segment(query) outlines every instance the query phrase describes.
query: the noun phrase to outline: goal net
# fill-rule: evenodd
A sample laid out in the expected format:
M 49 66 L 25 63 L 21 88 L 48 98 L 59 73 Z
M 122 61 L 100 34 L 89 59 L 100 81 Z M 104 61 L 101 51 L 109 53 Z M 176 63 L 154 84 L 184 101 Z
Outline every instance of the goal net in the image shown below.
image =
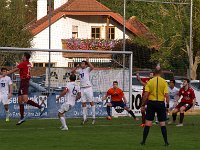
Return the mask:
M 47 109 L 43 116 L 43 117 L 48 118 L 53 118 L 57 116 L 57 111 L 61 104 L 65 101 L 65 97 L 63 97 L 56 103 L 55 99 L 63 90 L 67 82 L 69 82 L 69 77 L 71 73 L 71 70 L 79 64 L 84 60 L 88 59 L 94 67 L 90 74 L 90 80 L 92 84 L 93 89 L 94 101 L 96 104 L 96 116 L 106 116 L 106 104 L 109 100 L 102 102 L 101 100 L 104 95 L 108 89 L 112 87 L 113 81 L 118 81 L 119 88 L 123 89 L 129 105 L 132 101 L 132 52 L 117 51 L 99 50 L 79 50 L 43 49 L 17 48 L 6 47 L 0 48 L 0 52 L 3 54 L 5 53 L 16 56 L 15 60 L 11 59 L 6 62 L 4 66 L 2 64 L 1 68 L 4 67 L 10 70 L 16 67 L 15 62 L 21 63 L 21 58 L 24 52 L 28 52 L 32 55 L 30 61 L 32 65 L 31 72 L 31 77 L 29 91 L 29 98 L 40 104 L 44 105 Z M 19 72 L 16 72 L 10 76 L 13 82 L 13 96 L 10 101 L 10 106 L 11 118 L 19 117 L 19 108 L 17 99 L 20 82 Z M 69 117 L 82 117 L 81 101 L 80 103 L 80 99 L 75 106 L 68 114 Z M 27 116 L 32 117 L 37 117 L 39 113 L 36 108 L 27 105 L 25 108 Z M 125 116 L 128 114 L 120 108 L 117 108 L 112 110 L 113 115 L 118 116 Z M 88 115 L 90 115 L 90 106 L 88 103 Z M 1 109 L 2 112 L 0 117 L 3 117 L 4 115 L 3 109 Z M 79 77 L 77 73 L 77 83 L 79 83 Z

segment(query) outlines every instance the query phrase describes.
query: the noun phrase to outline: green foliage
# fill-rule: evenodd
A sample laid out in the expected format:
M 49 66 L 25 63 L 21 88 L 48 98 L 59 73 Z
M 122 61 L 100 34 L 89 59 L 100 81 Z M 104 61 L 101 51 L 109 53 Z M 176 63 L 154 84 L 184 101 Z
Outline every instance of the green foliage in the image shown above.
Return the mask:
M 126 15 L 126 19 L 132 16 L 136 16 L 140 21 L 150 28 L 150 31 L 154 33 L 160 39 L 162 43 L 158 52 L 153 54 L 150 61 L 155 62 L 159 61 L 163 65 L 161 66 L 165 68 L 172 69 L 176 68 L 183 69 L 188 68 L 188 55 L 186 51 L 186 41 L 189 42 L 189 37 L 190 5 L 186 5 L 168 4 L 157 3 L 139 2 L 131 0 L 127 0 Z M 199 51 L 200 43 L 200 13 L 200 0 L 194 0 L 194 15 L 193 19 L 194 47 L 194 52 Z M 123 0 L 98 0 L 107 6 L 112 10 L 119 13 L 123 16 Z M 180 0 L 177 2 L 191 2 L 188 0 Z M 170 2 L 170 1 L 174 2 L 174 0 L 164 0 Z
M 26 23 L 27 25 L 26 16 L 26 8 L 24 0 L 15 0 L 10 2 L 6 0 L 1 0 L 0 3 L 0 46 L 3 47 L 31 47 L 31 43 L 32 37 L 31 33 L 25 29 Z M 1 52 L 1 56 L 0 63 L 1 66 L 7 64 L 12 64 L 18 60 L 20 56 L 8 51 L 9 52 Z

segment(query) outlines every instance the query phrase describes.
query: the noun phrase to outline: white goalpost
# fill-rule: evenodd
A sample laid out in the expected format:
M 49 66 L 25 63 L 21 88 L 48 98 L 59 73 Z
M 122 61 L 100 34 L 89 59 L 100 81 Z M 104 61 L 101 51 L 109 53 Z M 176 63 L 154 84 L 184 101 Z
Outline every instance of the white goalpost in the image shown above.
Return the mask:
M 97 50 L 76 50 L 54 49 L 46 49 L 28 48 L 6 47 L 0 47 L 0 53 L 13 53 L 20 54 L 18 53 L 28 52 L 32 53 L 37 52 L 45 53 L 46 55 L 50 55 L 55 54 L 64 56 L 63 55 L 63 53 L 73 55 L 75 59 L 77 55 L 79 59 L 83 54 L 83 58 L 87 58 L 84 55 L 88 54 L 88 55 L 93 57 L 94 58 L 89 59 L 93 62 L 90 63 L 94 63 L 96 62 L 95 58 L 92 56 L 103 56 L 104 54 L 108 54 L 112 57 L 109 58 L 110 62 L 106 65 L 109 65 L 102 69 L 102 67 L 98 68 L 97 68 L 91 72 L 91 78 L 94 92 L 98 93 L 100 93 L 96 95 L 101 95 L 101 94 L 106 92 L 111 85 L 114 80 L 118 80 L 119 82 L 119 86 L 123 89 L 128 101 L 131 107 L 132 97 L 132 79 L 133 57 L 133 53 L 129 51 L 119 51 Z M 70 68 L 53 67 L 48 67 L 51 65 L 47 65 L 45 68 L 45 82 L 43 81 L 36 84 L 35 83 L 33 87 L 40 91 L 38 95 L 40 95 L 42 91 L 47 90 L 46 92 L 51 94 L 55 94 L 56 92 L 57 91 L 62 90 L 57 87 L 63 87 L 67 81 L 67 73 L 65 72 L 70 72 Z M 36 73 L 39 69 L 40 68 L 34 67 L 33 66 L 33 71 L 34 69 Z M 126 67 L 124 67 L 122 62 L 127 62 L 126 63 Z M 43 99 L 44 96 L 41 96 L 37 99 Z M 115 65 L 116 63 L 119 67 L 114 67 Z M 51 64 L 52 63 L 48 61 L 47 63 Z M 113 58 L 117 56 L 117 59 Z M 55 72 L 56 75 L 52 74 Z M 123 61 L 123 59 L 127 60 Z M 103 57 L 102 60 L 104 59 Z M 37 81 L 32 81 L 35 82 Z M 38 89 L 37 87 L 38 84 Z

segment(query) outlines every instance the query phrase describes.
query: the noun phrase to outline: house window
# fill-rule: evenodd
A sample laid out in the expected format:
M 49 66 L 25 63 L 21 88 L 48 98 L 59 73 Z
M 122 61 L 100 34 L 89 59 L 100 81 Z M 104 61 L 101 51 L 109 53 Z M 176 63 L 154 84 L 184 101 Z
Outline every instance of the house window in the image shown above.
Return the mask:
M 48 63 L 33 63 L 33 67 L 48 67 Z M 55 67 L 55 63 L 50 63 L 51 68 L 52 67 Z
M 109 39 L 115 39 L 115 27 L 109 27 Z
M 50 63 L 50 67 L 55 67 L 55 63 Z M 45 63 L 45 67 L 48 67 L 49 65 L 49 63 Z
M 68 66 L 69 68 L 73 68 L 74 66 L 74 62 L 68 62 Z
M 33 67 L 43 67 L 43 63 L 35 63 L 34 62 Z
M 100 37 L 101 34 L 100 33 L 100 27 L 92 27 L 91 30 L 91 38 L 94 39 L 100 39 L 101 35 Z
M 72 29 L 72 38 L 77 39 L 78 37 L 78 26 L 74 26 L 73 24 Z

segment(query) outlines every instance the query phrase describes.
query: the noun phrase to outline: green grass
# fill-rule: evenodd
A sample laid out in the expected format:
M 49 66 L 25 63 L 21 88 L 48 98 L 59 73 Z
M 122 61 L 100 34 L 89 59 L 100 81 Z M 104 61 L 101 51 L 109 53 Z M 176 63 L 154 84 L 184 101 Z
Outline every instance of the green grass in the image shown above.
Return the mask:
M 17 120 L 12 120 L 8 123 L 5 123 L 3 119 L 0 122 L 0 150 L 148 150 L 166 150 L 166 147 L 163 146 L 164 144 L 159 126 L 155 125 L 150 129 L 150 132 L 145 146 L 142 146 L 139 144 L 142 138 L 143 128 L 139 127 L 140 121 L 136 122 L 131 118 L 116 118 L 110 121 L 103 118 L 98 118 L 95 126 L 91 124 L 91 120 L 84 126 L 80 125 L 81 119 L 67 119 L 69 131 L 60 131 L 59 127 L 61 123 L 56 119 L 50 120 L 35 119 L 31 120 L 27 120 L 23 125 L 17 126 L 15 124 Z M 167 149 L 172 150 L 200 150 L 200 116 L 186 116 L 184 122 L 185 120 L 185 125 L 182 127 L 177 127 L 174 125 L 167 125 L 168 132 L 168 136 L 170 145 Z

